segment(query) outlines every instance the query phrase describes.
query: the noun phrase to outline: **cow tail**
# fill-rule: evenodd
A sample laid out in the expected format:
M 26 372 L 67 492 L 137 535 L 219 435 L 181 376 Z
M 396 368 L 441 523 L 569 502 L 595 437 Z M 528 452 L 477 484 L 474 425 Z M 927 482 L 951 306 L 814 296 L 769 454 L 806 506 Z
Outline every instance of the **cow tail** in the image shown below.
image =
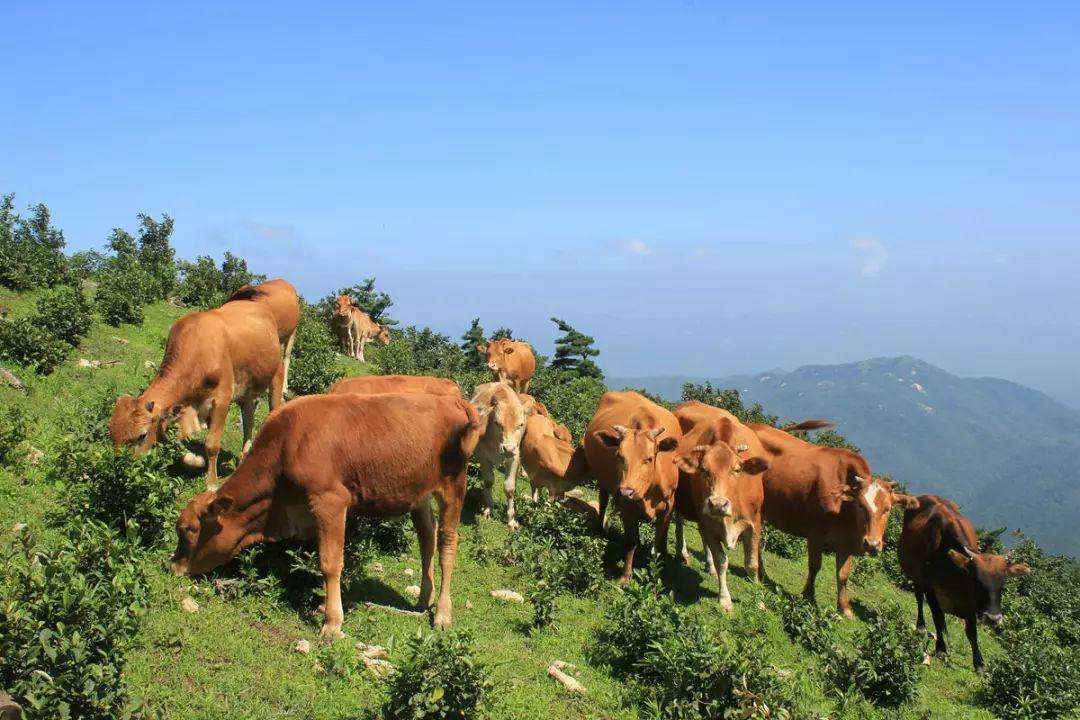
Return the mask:
M 467 459 L 472 455 L 479 442 L 481 434 L 481 424 L 479 416 L 474 406 L 469 402 L 463 399 L 457 400 L 459 407 L 466 414 L 466 424 L 462 427 L 459 440 L 461 451 Z
M 833 421 L 822 419 L 811 419 L 796 423 L 787 425 L 780 428 L 784 432 L 801 431 L 806 431 L 819 429 L 832 428 L 836 426 Z

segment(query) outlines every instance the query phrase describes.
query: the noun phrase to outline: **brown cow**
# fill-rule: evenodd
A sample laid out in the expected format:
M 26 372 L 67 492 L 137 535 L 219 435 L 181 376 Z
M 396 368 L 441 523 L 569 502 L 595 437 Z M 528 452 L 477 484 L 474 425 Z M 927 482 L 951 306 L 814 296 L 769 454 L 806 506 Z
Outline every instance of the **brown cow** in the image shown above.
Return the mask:
M 952 501 L 933 495 L 922 495 L 917 498 L 918 508 L 905 510 L 899 549 L 900 566 L 913 584 L 917 605 L 917 629 L 924 629 L 923 598 L 928 600 L 936 631 L 936 653 L 943 654 L 947 652 L 945 612 L 965 620 L 965 631 L 971 646 L 975 670 L 981 672 L 984 666 L 977 639 L 977 624 L 979 620 L 996 627 L 1002 621 L 1001 600 L 1006 578 L 1031 572 L 1027 565 L 1012 562 L 1005 556 L 978 552 L 978 540 L 972 524 Z
M 325 622 L 320 633 L 326 638 L 340 636 L 343 617 L 340 588 L 347 513 L 390 516 L 410 512 L 419 538 L 422 566 L 420 605 L 427 608 L 433 595 L 436 525 L 429 499 L 434 496 L 439 506 L 438 539 L 442 584 L 434 619 L 435 627 L 445 628 L 451 625 L 450 587 L 456 556 L 458 527 L 466 488 L 466 468 L 479 436 L 479 420 L 474 409 L 462 399 L 419 394 L 345 395 L 301 397 L 269 415 L 249 454 L 219 491 L 199 494 L 183 509 L 177 523 L 178 545 L 173 560 L 173 572 L 199 575 L 223 564 L 247 546 L 263 541 L 272 542 L 291 537 L 316 538 L 325 587 Z
M 510 463 L 504 479 L 504 489 L 506 493 L 508 526 L 515 530 L 518 526 L 515 516 L 516 477 L 520 463 L 520 448 L 528 414 L 515 391 L 506 383 L 494 382 L 478 385 L 475 389 L 471 402 L 481 418 L 481 437 L 475 452 L 475 458 L 480 466 L 480 477 L 483 488 L 482 513 L 483 517 L 490 517 L 493 504 L 492 489 L 494 482 L 494 469 Z
M 385 393 L 422 393 L 455 397 L 461 397 L 460 388 L 454 380 L 428 376 L 386 375 L 371 375 L 345 378 L 334 383 L 329 389 L 327 394 L 353 393 L 367 395 Z
M 836 558 L 837 588 L 837 608 L 845 617 L 853 616 L 846 586 L 852 563 L 852 556 L 866 553 L 877 554 L 883 547 L 883 535 L 892 506 L 914 507 L 918 501 L 912 496 L 894 492 L 890 482 L 872 476 L 868 463 L 862 456 L 849 450 L 815 445 L 794 437 L 787 432 L 765 424 L 747 423 L 760 439 L 770 466 L 764 475 L 764 519 L 779 529 L 807 540 L 809 573 L 802 595 L 810 600 L 814 600 L 814 583 L 821 564 L 823 551 L 835 552 Z M 816 420 L 790 427 L 791 431 L 820 427 Z
M 754 432 L 727 411 L 692 400 L 674 409 L 683 433 L 677 461 L 680 473 L 676 496 L 676 544 L 684 561 L 688 559 L 683 528 L 684 518 L 698 523 L 708 559 L 707 572 L 713 573 L 714 558 L 719 558 L 716 568 L 720 586 L 720 604 L 727 612 L 733 608 L 727 581 L 728 552 L 741 538 L 744 548 L 745 567 L 750 580 L 759 580 L 763 495 L 762 474 L 768 467 L 762 447 Z
M 604 393 L 582 440 L 588 464 L 598 481 L 601 528 L 606 527 L 606 508 L 613 494 L 626 532 L 625 562 L 620 582 L 628 582 L 632 575 L 635 552 L 639 543 L 638 523 L 642 520 L 649 522 L 656 521 L 656 549 L 661 554 L 666 554 L 667 532 L 674 506 L 674 498 L 678 477 L 674 451 L 682 435 L 678 420 L 671 412 L 633 391 Z
M 217 462 L 230 404 L 233 400 L 242 408 L 243 454 L 250 445 L 258 396 L 267 391 L 271 410 L 280 405 L 284 380 L 284 370 L 274 318 L 265 304 L 240 300 L 227 302 L 218 309 L 188 314 L 176 321 L 170 330 L 164 357 L 156 376 L 137 399 L 127 394 L 117 399 L 109 425 L 111 438 L 116 446 L 134 445 L 136 454 L 144 453 L 163 437 L 169 421 L 182 417 L 185 433 L 191 430 L 192 414 L 186 409 L 195 408 L 200 418 L 208 418 L 209 431 L 205 440 L 208 490 L 217 487 Z M 197 464 L 190 458 L 185 458 L 188 464 Z
M 478 350 L 487 357 L 487 365 L 494 375 L 497 381 L 510 384 L 516 392 L 525 393 L 536 371 L 536 360 L 532 348 L 528 343 L 502 338 L 479 345 Z
M 391 340 L 388 326 L 375 323 L 368 314 L 355 305 L 350 297 L 343 295 L 338 297 L 331 318 L 332 328 L 338 336 L 344 353 L 362 362 L 366 362 L 364 350 L 367 343 L 377 340 L 386 346 Z
M 524 435 L 521 445 L 521 460 L 533 490 L 533 499 L 536 500 L 539 488 L 545 488 L 554 495 L 561 495 L 581 483 L 589 471 L 583 448 L 575 448 L 567 438 L 569 431 L 564 427 L 554 422 L 550 417 L 533 413 L 528 416 Z
M 341 345 L 342 352 L 350 357 L 354 356 L 354 347 L 351 326 L 353 303 L 350 297 L 346 295 L 341 295 L 336 300 L 331 317 L 331 326 Z
M 547 418 L 554 419 L 547 407 L 541 402 L 531 395 L 524 393 L 518 393 L 519 397 L 528 413 L 542 416 Z M 553 431 L 556 437 L 561 439 L 568 443 L 573 444 L 574 440 L 570 431 L 565 425 L 555 422 Z
M 278 278 L 265 281 L 255 286 L 249 285 L 243 286 L 226 301 L 249 300 L 263 304 L 269 309 L 274 319 L 283 353 L 283 393 L 288 391 L 288 375 L 291 357 L 300 316 L 300 308 L 299 297 L 293 285 L 284 279 Z

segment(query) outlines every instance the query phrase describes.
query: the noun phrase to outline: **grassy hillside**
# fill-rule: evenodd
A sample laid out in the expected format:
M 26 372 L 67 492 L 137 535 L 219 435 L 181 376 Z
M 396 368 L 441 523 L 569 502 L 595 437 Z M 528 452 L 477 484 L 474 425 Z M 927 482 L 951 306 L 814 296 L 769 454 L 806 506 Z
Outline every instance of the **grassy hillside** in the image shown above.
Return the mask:
M 171 533 L 162 544 L 149 550 L 149 610 L 127 659 L 126 680 L 131 689 L 166 718 L 350 718 L 360 716 L 382 701 L 384 683 L 364 672 L 346 680 L 329 674 L 319 666 L 319 652 L 304 654 L 294 651 L 297 640 L 317 641 L 320 619 L 248 584 L 232 598 L 216 591 L 213 581 L 172 577 L 166 569 L 173 542 Z M 491 715 L 496 718 L 646 718 L 644 709 L 628 701 L 628 684 L 589 662 L 587 649 L 616 590 L 611 580 L 595 597 L 557 597 L 555 626 L 537 633 L 527 632 L 530 605 L 503 604 L 491 598 L 490 590 L 509 587 L 526 593 L 532 581 L 521 569 L 498 562 L 483 562 L 481 549 L 502 547 L 508 534 L 503 523 L 466 513 L 453 592 L 455 625 L 475 634 L 478 658 L 493 667 L 495 686 Z M 64 427 L 80 409 L 121 392 L 141 389 L 153 373 L 144 363 L 159 361 L 167 328 L 183 311 L 163 303 L 148 308 L 144 326 L 113 328 L 98 324 L 69 361 L 51 375 L 39 379 L 22 372 L 28 393 L 0 386 L 0 405 L 19 407 L 31 423 L 30 443 L 47 454 L 39 464 L 0 468 L 0 528 L 25 521 L 49 542 L 56 535 L 47 518 L 66 490 L 50 484 L 44 474 Z M 730 620 L 719 610 L 715 582 L 702 574 L 700 538 L 692 529 L 689 537 L 695 556 L 692 568 L 672 567 L 667 576 L 679 602 L 717 629 L 755 615 L 763 618 L 756 637 L 777 673 L 793 679 L 805 704 L 819 716 L 886 717 L 864 702 L 839 704 L 820 674 L 820 660 L 788 638 L 775 614 L 762 612 L 736 562 L 731 586 L 737 610 Z M 407 553 L 378 555 L 368 560 L 365 579 L 351 591 L 344 629 L 351 640 L 389 646 L 393 662 L 400 660 L 402 640 L 429 627 L 427 619 L 364 608 L 364 600 L 408 608 L 405 588 L 415 582 L 420 565 L 414 537 Z M 975 702 L 979 685 L 960 623 L 950 620 L 953 653 L 948 662 L 936 659 L 923 673 L 918 699 L 889 718 L 990 718 Z M 869 609 L 897 603 L 914 620 L 914 600 L 878 575 L 853 588 L 857 613 L 864 619 Z M 767 593 L 798 593 L 804 576 L 804 562 L 766 554 L 765 563 L 773 582 Z M 557 659 L 575 664 L 589 695 L 572 698 L 545 674 L 549 663 Z M 822 606 L 830 607 L 835 590 L 829 559 L 817 583 Z M 0 302 L 16 314 L 30 306 L 30 298 L 0 292 Z M 235 453 L 240 445 L 235 407 L 224 446 Z M 202 478 L 192 477 L 176 502 L 177 507 L 202 488 Z M 845 643 L 862 627 L 863 619 L 840 622 Z M 75 367 L 78 357 L 116 363 L 95 369 Z M 983 633 L 984 652 L 991 660 L 1000 650 L 989 633 Z M 191 596 L 200 604 L 197 613 L 183 611 L 181 601 Z M 361 365 L 342 359 L 351 374 L 366 372 Z
M 785 418 L 826 417 L 838 422 L 838 430 L 865 452 L 874 469 L 905 481 L 913 491 L 940 493 L 958 501 L 979 525 L 1021 528 L 1051 550 L 1080 555 L 1080 541 L 1073 525 L 1080 514 L 1080 483 L 1076 482 L 1080 465 L 1080 413 L 1038 392 L 1008 381 L 991 378 L 961 378 L 913 357 L 899 357 L 828 366 L 806 366 L 790 372 L 779 370 L 712 380 L 717 387 L 736 387 L 748 403 L 756 402 Z M 635 381 L 667 397 L 678 398 L 682 383 L 671 378 Z

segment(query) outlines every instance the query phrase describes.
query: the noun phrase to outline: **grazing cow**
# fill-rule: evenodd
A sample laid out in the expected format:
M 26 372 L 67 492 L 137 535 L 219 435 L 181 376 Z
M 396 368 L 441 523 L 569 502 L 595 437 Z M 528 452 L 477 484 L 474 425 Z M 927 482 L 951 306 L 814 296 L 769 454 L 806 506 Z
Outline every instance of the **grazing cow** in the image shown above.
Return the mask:
M 883 535 L 892 506 L 913 507 L 918 503 L 914 497 L 895 492 L 891 483 L 872 476 L 868 463 L 862 456 L 850 450 L 813 445 L 769 424 L 747 423 L 761 441 L 769 467 L 764 476 L 764 519 L 779 529 L 807 540 L 809 573 L 802 595 L 809 600 L 814 600 L 814 584 L 825 551 L 834 552 L 836 557 L 837 591 L 837 609 L 846 617 L 853 616 L 846 586 L 854 555 L 879 553 L 883 547 Z M 818 420 L 787 427 L 792 431 L 821 427 Z
M 481 437 L 475 452 L 475 458 L 480 465 L 480 477 L 483 488 L 482 513 L 483 517 L 490 517 L 493 504 L 492 490 L 494 482 L 494 469 L 510 463 L 503 482 L 507 500 L 508 525 L 512 530 L 518 527 L 515 514 L 516 477 L 520 462 L 520 449 L 528 415 L 516 392 L 506 383 L 495 382 L 478 385 L 475 389 L 471 402 L 481 418 Z
M 137 455 L 146 452 L 164 436 L 168 422 L 180 419 L 185 433 L 197 428 L 199 418 L 208 418 L 209 431 L 205 440 L 208 490 L 217 487 L 217 461 L 230 404 L 233 400 L 242 408 L 243 454 L 250 445 L 258 396 L 267 391 L 271 410 L 281 403 L 284 372 L 276 323 L 266 304 L 241 300 L 228 302 L 216 309 L 188 314 L 176 321 L 170 330 L 164 358 L 154 379 L 137 398 L 125 394 L 117 399 L 109 425 L 111 438 L 116 446 L 133 445 Z M 190 454 L 184 459 L 188 465 L 201 466 L 201 459 Z
M 462 397 L 458 383 L 450 379 L 426 376 L 386 375 L 372 375 L 345 378 L 334 383 L 329 389 L 327 394 L 336 394 L 347 393 L 367 395 L 385 393 L 422 393 L 455 397 Z
M 727 411 L 692 400 L 674 409 L 684 435 L 676 462 L 680 472 L 676 496 L 676 544 L 684 561 L 688 560 L 683 527 L 684 519 L 697 522 L 705 545 L 709 574 L 714 571 L 714 558 L 719 558 L 716 568 L 719 581 L 721 606 L 729 612 L 733 608 L 727 581 L 728 549 L 743 541 L 746 573 L 754 581 L 759 579 L 760 543 L 764 494 L 761 475 L 768 467 L 762 447 L 754 432 Z
M 606 511 L 609 500 L 613 494 L 626 532 L 625 562 L 620 582 L 628 582 L 632 575 L 635 552 L 639 543 L 639 521 L 656 522 L 656 550 L 662 554 L 666 553 L 668 527 L 675 504 L 674 499 L 678 476 L 674 452 L 682 435 L 678 420 L 671 412 L 633 391 L 604 393 L 583 438 L 583 446 L 588 464 L 598 481 L 601 528 L 606 527 Z
M 533 499 L 536 500 L 539 488 L 545 488 L 554 495 L 561 495 L 579 484 L 589 472 L 583 448 L 575 448 L 567 438 L 570 432 L 547 416 L 533 413 L 528 416 L 524 435 L 521 445 L 521 460 L 533 490 Z
M 369 315 L 358 308 L 353 306 L 350 322 L 350 333 L 353 339 L 355 351 L 352 356 L 362 362 L 366 362 L 364 350 L 366 344 L 377 340 L 384 345 L 388 345 L 390 341 L 390 335 L 388 326 L 375 323 Z
M 929 603 L 936 630 L 936 653 L 946 653 L 946 625 L 944 612 L 964 619 L 966 635 L 971 645 L 974 668 L 981 673 L 984 664 L 978 645 L 977 624 L 980 620 L 995 627 L 1002 621 L 1001 599 L 1006 578 L 1032 572 L 1027 565 L 1011 562 L 1006 556 L 977 552 L 978 540 L 972 524 L 952 501 L 935 495 L 922 495 L 917 498 L 918 508 L 905 510 L 899 549 L 900 566 L 913 584 L 917 605 L 917 627 L 924 630 L 923 597 Z
M 299 297 L 293 285 L 284 279 L 277 278 L 263 282 L 255 286 L 245 285 L 233 294 L 226 302 L 241 300 L 250 300 L 264 304 L 270 311 L 274 319 L 283 356 L 283 393 L 288 391 L 288 376 L 291 356 L 300 315 Z
M 316 538 L 325 587 L 325 622 L 320 633 L 326 638 L 340 637 L 343 618 L 340 587 L 347 513 L 384 516 L 410 512 L 419 538 L 422 566 L 420 605 L 427 608 L 433 595 L 436 525 L 429 499 L 434 496 L 439 506 L 438 539 L 441 573 L 441 588 L 434 618 L 435 627 L 445 628 L 451 625 L 450 587 L 456 556 L 458 527 L 466 488 L 467 463 L 479 437 L 479 417 L 464 399 L 418 394 L 360 396 L 346 394 L 300 397 L 269 415 L 249 454 L 219 491 L 199 494 L 182 511 L 177 523 L 178 545 L 173 560 L 174 573 L 199 575 L 223 564 L 247 546 L 263 541 L 272 542 L 295 536 Z
M 519 393 L 526 393 L 536 370 L 536 359 L 531 347 L 528 343 L 502 338 L 478 346 L 479 351 L 487 356 L 487 365 L 494 375 L 497 381 L 508 383 Z

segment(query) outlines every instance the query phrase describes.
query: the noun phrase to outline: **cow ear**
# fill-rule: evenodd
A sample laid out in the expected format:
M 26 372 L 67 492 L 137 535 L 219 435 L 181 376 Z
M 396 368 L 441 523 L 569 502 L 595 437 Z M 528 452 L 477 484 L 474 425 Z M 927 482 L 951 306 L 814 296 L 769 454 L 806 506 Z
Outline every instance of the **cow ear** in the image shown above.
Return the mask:
M 689 474 L 696 473 L 700 468 L 700 458 L 697 453 L 692 451 L 691 453 L 676 456 L 675 463 L 680 470 Z
M 515 352 L 515 350 L 513 346 L 512 345 L 508 345 L 504 350 L 505 355 L 506 354 L 511 354 Z
M 675 450 L 680 442 L 676 439 L 671 437 L 666 437 L 658 441 L 657 447 L 659 452 L 669 452 Z
M 234 506 L 234 498 L 227 496 L 218 496 L 209 504 L 203 518 L 210 520 L 216 520 L 222 514 L 229 511 Z
M 618 447 L 620 444 L 622 439 L 622 435 L 612 430 L 601 430 L 594 433 L 606 447 Z
M 902 493 L 892 493 L 892 499 L 895 505 L 905 509 L 918 509 L 919 505 L 919 500 L 914 496 Z
M 1006 574 L 1011 577 L 1030 574 L 1032 571 L 1028 565 L 1021 563 L 1010 563 L 1007 568 Z
M 960 568 L 966 568 L 972 560 L 969 557 L 962 553 L 952 549 L 949 549 L 947 553 L 950 559 Z
M 753 475 L 759 474 L 765 472 L 769 467 L 769 462 L 763 458 L 755 456 L 741 462 L 742 471 L 748 474 Z

